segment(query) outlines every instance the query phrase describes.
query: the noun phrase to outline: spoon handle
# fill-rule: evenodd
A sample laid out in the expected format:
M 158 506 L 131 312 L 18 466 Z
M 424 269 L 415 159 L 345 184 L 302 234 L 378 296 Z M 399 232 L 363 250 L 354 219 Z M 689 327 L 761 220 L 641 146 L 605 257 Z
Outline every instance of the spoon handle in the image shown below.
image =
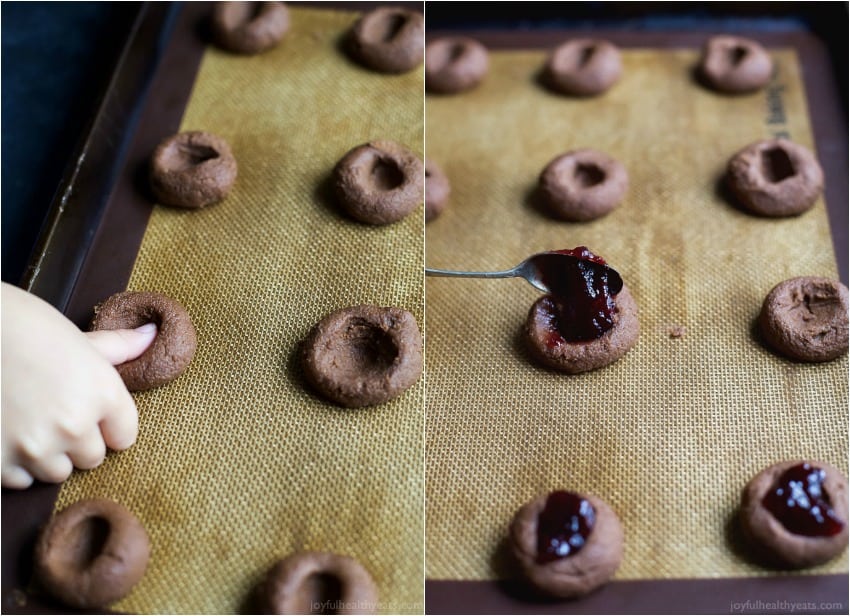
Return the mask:
M 445 270 L 439 269 L 425 268 L 425 272 L 426 276 L 445 277 L 483 278 L 507 278 L 518 276 L 516 269 L 502 271 L 488 272 L 464 271 Z

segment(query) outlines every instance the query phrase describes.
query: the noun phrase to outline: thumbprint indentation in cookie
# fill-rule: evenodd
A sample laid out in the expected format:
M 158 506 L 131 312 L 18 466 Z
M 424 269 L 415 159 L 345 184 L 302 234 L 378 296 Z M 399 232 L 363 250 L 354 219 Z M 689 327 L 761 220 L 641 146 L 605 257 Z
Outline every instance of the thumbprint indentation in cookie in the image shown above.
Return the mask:
M 175 143 L 173 147 L 167 150 L 165 161 L 166 165 L 173 170 L 186 170 L 210 160 L 216 159 L 220 156 L 219 152 L 213 148 L 205 145 L 185 143 Z
M 405 177 L 403 172 L 393 160 L 381 157 L 376 157 L 372 165 L 370 172 L 370 179 L 375 188 L 385 191 L 392 190 L 399 187 L 404 183 Z
M 596 45 L 587 45 L 582 47 L 578 56 L 578 66 L 581 68 L 585 67 L 592 59 L 596 51 Z
M 64 554 L 68 565 L 80 568 L 88 568 L 102 553 L 109 537 L 110 531 L 110 523 L 103 517 L 95 515 L 84 518 L 72 528 L 67 545 L 74 546 Z
M 324 606 L 331 606 L 340 605 L 344 598 L 343 585 L 342 581 L 338 576 L 324 572 L 318 572 L 309 576 L 304 582 L 302 593 L 311 598 L 309 610 L 314 610 L 314 606 L 321 606 L 319 612 L 311 611 L 307 613 L 313 613 L 330 614 L 337 613 L 333 609 L 326 611 Z
M 401 31 L 408 20 L 405 15 L 396 13 L 391 16 L 386 21 L 379 24 L 380 28 L 380 33 L 379 40 L 385 42 L 389 42 L 396 38 Z
M 808 284 L 796 289 L 791 295 L 791 302 L 788 308 L 788 314 L 802 326 L 807 325 L 816 328 L 820 325 L 829 326 L 838 314 L 840 318 L 842 307 L 841 302 L 833 287 L 825 285 Z
M 364 319 L 355 318 L 350 321 L 346 334 L 347 343 L 338 349 L 336 360 L 339 367 L 348 372 L 357 373 L 371 372 L 376 373 L 384 372 L 391 367 L 398 355 L 398 348 L 388 333 Z
M 765 179 L 772 183 L 778 183 L 796 174 L 795 168 L 791 159 L 787 152 L 782 147 L 775 147 L 762 151 L 761 156 L 761 163 L 762 173 Z
M 362 37 L 364 41 L 374 44 L 385 43 L 391 43 L 401 36 L 411 18 L 409 13 L 403 11 L 393 10 L 387 10 L 378 18 L 370 19 L 365 22 L 362 31 Z
M 466 49 L 465 43 L 461 42 L 453 42 L 441 48 L 437 47 L 439 53 L 432 53 L 430 65 L 431 70 L 436 71 L 446 70 L 460 60 L 464 56 Z
M 727 58 L 729 63 L 732 67 L 736 67 L 749 55 L 749 51 L 746 47 L 739 45 L 731 47 L 727 50 Z
M 600 184 L 605 181 L 606 176 L 605 172 L 598 166 L 594 164 L 581 164 L 576 165 L 573 175 L 578 184 L 583 188 L 589 188 Z
M 260 17 L 263 13 L 264 7 L 262 2 L 256 2 L 251 4 L 247 13 L 246 17 L 243 21 L 243 23 L 250 23 L 254 21 Z

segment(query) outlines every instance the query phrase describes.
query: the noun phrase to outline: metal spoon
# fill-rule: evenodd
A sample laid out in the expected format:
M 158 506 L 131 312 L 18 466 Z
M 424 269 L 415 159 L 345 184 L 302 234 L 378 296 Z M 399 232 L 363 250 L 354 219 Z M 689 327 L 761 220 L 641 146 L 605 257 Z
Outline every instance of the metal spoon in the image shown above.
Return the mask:
M 519 277 L 523 278 L 536 288 L 547 293 L 552 292 L 546 280 L 551 278 L 551 274 L 571 268 L 581 267 L 583 273 L 589 271 L 598 276 L 607 274 L 609 291 L 613 294 L 619 293 L 623 286 L 623 281 L 618 272 L 607 266 L 596 262 L 555 251 L 534 254 L 512 269 L 486 272 L 482 271 L 457 271 L 426 268 L 424 273 L 428 276 L 445 277 L 485 278 L 504 278 Z

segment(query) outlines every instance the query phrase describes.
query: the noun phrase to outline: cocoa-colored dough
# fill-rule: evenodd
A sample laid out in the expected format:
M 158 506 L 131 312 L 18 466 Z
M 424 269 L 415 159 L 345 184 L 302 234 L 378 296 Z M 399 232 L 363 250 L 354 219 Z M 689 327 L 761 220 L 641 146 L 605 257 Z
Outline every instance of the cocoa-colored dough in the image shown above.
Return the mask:
M 343 406 L 358 407 L 381 404 L 395 398 L 414 384 L 421 375 L 423 367 L 422 338 L 414 316 L 401 308 L 360 305 L 339 310 L 325 317 L 313 329 L 304 344 L 303 365 L 307 379 L 323 396 Z
M 339 202 L 348 214 L 359 221 L 376 225 L 389 224 L 403 219 L 423 202 L 424 170 L 422 161 L 415 155 L 400 144 L 390 141 L 372 141 L 352 149 L 337 164 L 333 173 L 333 184 Z
M 620 53 L 617 47 L 608 41 L 595 39 L 575 39 L 558 46 L 549 57 L 544 67 L 542 78 L 545 84 L 551 89 L 560 93 L 577 96 L 594 96 L 604 93 L 619 79 L 622 73 L 622 63 Z
M 287 8 L 283 2 L 215 2 L 212 20 L 212 31 L 216 43 L 223 48 L 233 52 L 245 54 L 256 54 L 275 47 L 283 38 L 289 27 L 289 17 Z
M 457 36 L 437 39 L 428 44 L 425 51 L 425 77 L 426 89 L 431 93 L 454 94 L 469 90 L 477 86 L 485 77 L 489 69 L 489 61 L 487 49 L 479 42 L 470 38 Z
M 546 295 L 538 299 L 531 308 L 525 326 L 525 336 L 528 347 L 534 359 L 543 365 L 567 373 L 574 374 L 597 369 L 612 364 L 621 358 L 634 346 L 639 336 L 638 307 L 625 284 L 620 292 L 614 297 L 617 310 L 614 316 L 614 326 L 599 338 L 588 342 L 566 342 L 551 348 L 547 343 L 553 318 L 554 303 L 550 295 Z
M 200 208 L 220 202 L 228 195 L 236 179 L 237 173 L 236 161 L 226 141 L 210 132 L 191 131 L 175 135 L 162 141 L 153 153 L 150 176 L 150 183 L 153 194 L 161 204 L 189 208 Z
M 130 391 L 141 391 L 161 386 L 173 380 L 185 371 L 194 356 L 197 346 L 197 335 L 188 312 L 178 301 L 159 293 L 149 292 L 123 292 L 114 295 L 94 308 L 95 314 L 90 330 L 134 329 L 150 322 L 157 324 L 157 335 L 149 347 L 140 357 L 115 367 Z
M 351 557 L 321 552 L 305 552 L 292 555 L 276 563 L 256 590 L 261 613 L 270 614 L 375 614 L 378 610 L 378 589 L 370 575 L 360 563 Z
M 438 217 L 446 207 L 451 190 L 449 180 L 438 164 L 431 160 L 426 159 L 424 168 L 425 178 L 425 219 L 427 223 Z
M 785 471 L 806 461 L 796 460 L 777 463 L 763 470 L 750 481 L 743 492 L 740 512 L 740 519 L 745 537 L 754 544 L 756 551 L 777 565 L 793 568 L 809 567 L 827 562 L 844 551 L 848 542 L 848 493 L 847 480 L 838 469 L 828 463 L 817 461 L 808 461 L 809 465 L 825 470 L 825 477 L 823 486 L 834 512 L 845 523 L 841 532 L 833 536 L 811 537 L 790 532 L 762 503 L 765 496 Z
M 582 494 L 582 498 L 588 500 L 595 510 L 595 524 L 581 550 L 576 554 L 544 564 L 536 563 L 538 519 L 545 506 L 549 494 L 542 494 L 519 509 L 510 525 L 510 542 L 511 550 L 523 575 L 536 589 L 554 597 L 569 598 L 585 595 L 607 582 L 614 574 L 622 561 L 624 548 L 624 536 L 621 524 L 615 512 L 603 501 L 595 496 Z
M 68 606 L 81 609 L 103 609 L 126 596 L 144 575 L 150 555 L 150 543 L 146 531 L 135 515 L 118 503 L 105 499 L 79 500 L 53 517 L 41 533 L 36 545 L 35 558 L 36 577 L 47 592 Z
M 539 194 L 548 211 L 555 217 L 569 221 L 587 221 L 602 217 L 617 207 L 623 198 L 628 188 L 628 175 L 623 165 L 605 153 L 590 149 L 579 149 L 562 154 L 551 161 L 543 170 L 539 179 Z
M 354 25 L 348 38 L 348 47 L 355 60 L 368 67 L 383 73 L 402 73 L 410 71 L 421 64 L 423 60 L 424 38 L 424 18 L 420 12 L 394 7 L 380 7 L 371 11 L 359 19 Z
M 822 277 L 805 276 L 786 280 L 775 286 L 764 300 L 758 323 L 762 335 L 769 346 L 784 355 L 797 360 L 812 362 L 830 361 L 848 352 L 848 288 L 838 281 Z
M 752 40 L 736 36 L 720 35 L 709 38 L 705 45 L 699 67 L 703 80 L 712 88 L 721 92 L 733 94 L 748 93 L 761 89 L 769 83 L 773 73 L 773 62 L 766 50 L 758 43 Z
M 824 183 L 823 171 L 814 155 L 804 147 L 785 139 L 771 139 L 754 142 L 734 155 L 728 163 L 727 176 L 728 185 L 742 206 L 752 213 L 768 217 L 781 217 L 798 215 L 811 208 L 823 191 Z

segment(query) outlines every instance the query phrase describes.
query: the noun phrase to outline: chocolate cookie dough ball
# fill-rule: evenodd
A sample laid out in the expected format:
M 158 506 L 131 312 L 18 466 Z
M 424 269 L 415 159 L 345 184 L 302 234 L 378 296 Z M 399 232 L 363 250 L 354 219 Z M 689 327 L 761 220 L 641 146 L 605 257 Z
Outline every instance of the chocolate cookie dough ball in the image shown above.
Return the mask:
M 399 144 L 391 141 L 373 141 L 352 149 L 337 164 L 333 173 L 333 184 L 339 202 L 348 214 L 359 221 L 376 225 L 389 224 L 403 219 L 423 202 L 424 174 L 422 161 L 411 152 Z
M 780 353 L 793 359 L 810 362 L 826 362 L 838 357 L 848 352 L 848 288 L 841 283 L 828 278 L 807 276 L 794 278 L 781 282 L 771 290 L 764 301 L 758 322 L 761 333 L 768 345 Z
M 622 527 L 616 514 L 605 502 L 594 496 L 564 491 L 556 491 L 538 497 L 525 505 L 516 513 L 510 528 L 510 546 L 523 575 L 536 589 L 554 597 L 569 598 L 585 595 L 607 582 L 614 574 L 622 561 L 624 537 Z
M 433 40 L 427 45 L 425 53 L 425 75 L 426 89 L 431 93 L 454 94 L 473 89 L 483 80 L 489 70 L 489 60 L 486 48 L 476 40 L 465 37 L 447 37 Z
M 95 314 L 90 330 L 135 329 L 147 323 L 156 323 L 157 335 L 149 347 L 140 357 L 115 367 L 129 391 L 141 391 L 161 386 L 175 379 L 185 371 L 194 356 L 197 346 L 196 332 L 186 309 L 177 301 L 162 294 L 151 292 L 123 292 L 114 295 L 94 308 Z
M 440 167 L 432 160 L 426 159 L 424 168 L 425 178 L 425 219 L 427 223 L 438 217 L 446 207 L 450 193 L 450 184 L 448 178 Z
M 218 136 L 206 132 L 192 131 L 169 137 L 159 144 L 152 156 L 150 183 L 153 194 L 161 204 L 195 209 L 218 203 L 228 195 L 236 179 L 237 173 L 237 164 L 226 141 Z
M 760 44 L 752 40 L 735 36 L 720 35 L 710 38 L 705 45 L 699 67 L 702 78 L 710 87 L 721 92 L 735 94 L 752 92 L 768 85 L 773 73 L 773 63 L 768 53 Z
M 256 54 L 275 47 L 283 38 L 289 27 L 289 17 L 287 9 L 283 2 L 215 2 L 212 20 L 212 33 L 217 44 L 227 50 L 244 54 Z
M 424 43 L 424 19 L 421 13 L 396 7 L 382 7 L 373 10 L 362 17 L 355 23 L 349 36 L 348 45 L 351 55 L 360 63 L 379 72 L 390 73 L 402 73 L 410 71 L 422 63 Z
M 755 476 L 745 488 L 742 499 L 740 517 L 745 535 L 754 545 L 755 549 L 776 564 L 794 568 L 812 566 L 826 562 L 842 553 L 848 544 L 848 501 L 847 480 L 838 469 L 824 462 L 814 461 L 786 461 L 769 467 Z
M 608 41 L 595 39 L 577 39 L 566 42 L 555 49 L 546 62 L 542 77 L 545 84 L 551 89 L 560 93 L 577 96 L 593 96 L 605 93 L 622 75 L 622 63 L 619 49 Z
M 623 165 L 603 152 L 590 149 L 579 149 L 558 156 L 545 167 L 539 178 L 539 194 L 548 212 L 557 218 L 569 221 L 587 221 L 602 217 L 617 207 L 622 200 L 628 188 L 628 175 Z
M 401 308 L 360 305 L 336 311 L 323 319 L 314 327 L 304 344 L 303 365 L 307 379 L 317 391 L 330 400 L 346 407 L 359 407 L 381 404 L 399 396 L 417 381 L 423 369 L 422 338 L 413 315 Z
M 814 155 L 806 148 L 785 139 L 772 139 L 755 142 L 737 153 L 729 160 L 727 171 L 727 183 L 742 206 L 752 213 L 768 217 L 783 217 L 801 214 L 813 206 L 823 191 L 824 181 L 823 171 Z
M 47 592 L 67 605 L 79 609 L 102 609 L 125 597 L 144 575 L 150 555 L 150 544 L 148 536 L 140 521 L 126 508 L 115 502 L 103 499 L 78 501 L 54 516 L 42 532 L 36 545 L 35 560 L 36 577 Z
M 276 563 L 270 570 L 257 590 L 257 597 L 263 614 L 310 614 L 317 613 L 340 614 L 377 614 L 378 591 L 375 583 L 362 565 L 351 557 L 321 552 L 305 552 L 290 556 Z

